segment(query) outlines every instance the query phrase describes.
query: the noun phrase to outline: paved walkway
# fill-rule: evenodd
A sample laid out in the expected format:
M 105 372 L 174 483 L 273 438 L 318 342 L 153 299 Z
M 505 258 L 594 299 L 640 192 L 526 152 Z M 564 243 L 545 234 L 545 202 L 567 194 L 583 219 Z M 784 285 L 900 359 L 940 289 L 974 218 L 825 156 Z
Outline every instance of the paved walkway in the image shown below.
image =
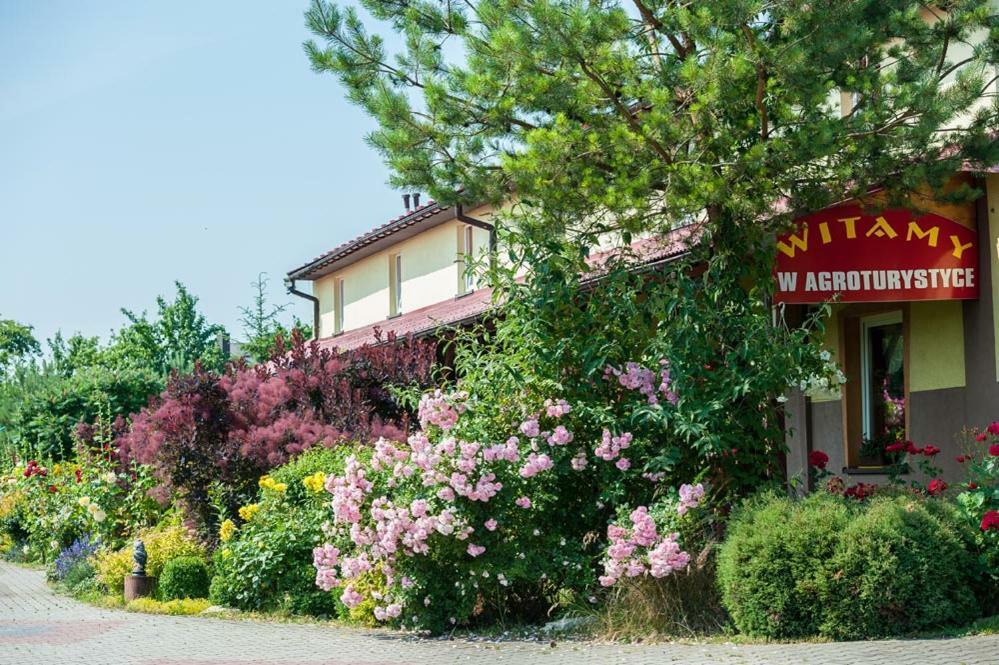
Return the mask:
M 553 648 L 546 643 L 522 642 L 489 643 L 414 639 L 385 631 L 361 630 L 320 625 L 284 624 L 196 617 L 167 617 L 98 609 L 53 593 L 44 583 L 42 572 L 25 570 L 0 561 L 0 665 L 375 665 L 472 663 L 517 665 L 570 663 L 631 665 L 679 663 L 752 665 L 773 663 L 782 665 L 815 664 L 929 665 L 940 664 L 993 665 L 999 662 L 999 636 L 941 640 L 745 646 L 672 644 L 622 646 L 561 642 Z

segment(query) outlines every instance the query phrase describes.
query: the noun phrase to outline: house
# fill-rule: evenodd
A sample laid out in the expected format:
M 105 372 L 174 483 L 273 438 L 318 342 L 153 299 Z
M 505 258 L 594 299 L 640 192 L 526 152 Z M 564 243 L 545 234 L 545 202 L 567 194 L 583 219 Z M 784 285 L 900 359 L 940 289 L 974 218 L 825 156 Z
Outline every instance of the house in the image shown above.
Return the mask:
M 376 341 L 376 332 L 423 336 L 441 327 L 477 320 L 491 305 L 491 290 L 483 284 L 480 276 L 495 241 L 494 210 L 487 205 L 466 209 L 460 205 L 443 205 L 431 200 L 421 205 L 418 194 L 404 196 L 405 213 L 348 242 L 344 243 L 289 272 L 285 280 L 290 292 L 313 301 L 315 332 L 321 346 L 347 350 Z M 312 294 L 300 291 L 296 285 L 303 281 L 312 282 Z
M 947 204 L 916 194 L 905 210 L 882 207 L 875 196 L 861 207 L 855 201 L 801 217 L 794 231 L 778 239 L 775 293 L 778 313 L 790 323 L 799 322 L 820 303 L 833 302 L 824 320 L 823 346 L 843 371 L 843 385 L 805 385 L 790 389 L 785 406 L 789 474 L 805 476 L 809 452 L 820 449 L 830 457 L 828 468 L 851 482 L 886 482 L 887 446 L 910 440 L 920 447 L 928 443 L 942 450 L 933 460 L 949 483 L 961 479 L 962 429 L 999 421 L 999 173 L 955 174 L 951 184 L 968 183 L 983 193 L 976 201 L 961 205 Z

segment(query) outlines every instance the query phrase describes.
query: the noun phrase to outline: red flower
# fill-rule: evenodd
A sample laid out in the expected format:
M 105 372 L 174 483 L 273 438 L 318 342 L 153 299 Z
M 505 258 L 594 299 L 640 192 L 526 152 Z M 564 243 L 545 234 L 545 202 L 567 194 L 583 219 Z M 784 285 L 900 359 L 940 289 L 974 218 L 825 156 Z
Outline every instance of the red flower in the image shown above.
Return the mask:
M 917 455 L 922 453 L 922 449 L 916 447 L 914 443 L 910 440 L 905 442 L 905 446 L 906 452 L 912 455 Z
M 824 469 L 829 461 L 829 456 L 821 450 L 815 450 L 810 453 L 808 459 L 809 465 L 820 469 Z
M 56 493 L 57 491 L 57 487 L 54 485 L 49 485 L 48 488 L 48 492 L 51 493 Z
M 994 436 L 999 436 L 999 421 L 990 424 L 987 429 L 988 433 Z
M 975 437 L 977 442 L 984 442 L 988 437 L 987 433 L 983 432 L 982 432 Z
M 931 445 L 926 445 L 922 450 L 922 454 L 928 457 L 934 456 L 940 453 L 942 451 L 938 447 Z
M 958 463 L 963 463 L 967 461 L 971 457 L 964 455 L 959 455 L 955 458 Z
M 973 482 L 974 481 L 969 481 L 967 484 L 967 489 L 969 490 L 973 490 L 978 488 L 977 483 Z
M 999 530 L 999 511 L 995 510 L 988 510 L 983 516 L 980 527 L 982 531 Z
M 932 479 L 927 488 L 928 493 L 932 496 L 937 496 L 943 493 L 948 487 L 946 483 L 940 478 Z
M 989 453 L 991 456 L 995 456 L 999 457 L 999 444 L 994 444 L 989 447 Z
M 858 500 L 863 500 L 874 493 L 876 486 L 871 484 L 859 483 L 848 488 L 844 492 L 844 497 L 852 497 Z
M 891 453 L 897 453 L 902 451 L 907 445 L 899 442 L 886 446 L 885 451 Z
M 81 469 L 77 468 L 74 472 L 76 481 L 78 483 L 82 482 L 82 473 Z

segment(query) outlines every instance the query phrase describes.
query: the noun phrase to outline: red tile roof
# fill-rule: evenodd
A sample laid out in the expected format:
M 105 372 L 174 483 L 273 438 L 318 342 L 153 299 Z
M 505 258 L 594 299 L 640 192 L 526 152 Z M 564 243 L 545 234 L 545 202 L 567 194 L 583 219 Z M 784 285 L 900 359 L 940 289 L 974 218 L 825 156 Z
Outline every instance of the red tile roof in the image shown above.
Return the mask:
M 398 337 L 409 335 L 419 336 L 442 327 L 473 321 L 492 308 L 492 288 L 483 288 L 464 296 L 439 302 L 390 319 L 349 331 L 336 336 L 319 339 L 320 348 L 335 348 L 341 351 L 354 349 L 368 343 L 377 342 L 376 332 L 380 330 L 382 340 L 391 331 Z
M 398 337 L 409 335 L 419 336 L 443 327 L 475 321 L 495 306 L 492 300 L 493 290 L 485 287 L 468 295 L 433 304 L 393 318 L 352 330 L 336 336 L 319 339 L 320 348 L 335 348 L 342 351 L 349 350 L 377 341 L 376 333 L 380 331 L 382 340 L 390 331 Z M 646 266 L 680 256 L 686 252 L 690 245 L 699 235 L 699 226 L 689 225 L 675 230 L 660 238 L 650 238 L 632 243 L 631 249 L 637 265 Z M 611 256 L 620 254 L 621 249 L 614 249 L 590 256 L 588 261 L 595 269 L 583 278 L 589 280 L 598 278 L 602 267 Z

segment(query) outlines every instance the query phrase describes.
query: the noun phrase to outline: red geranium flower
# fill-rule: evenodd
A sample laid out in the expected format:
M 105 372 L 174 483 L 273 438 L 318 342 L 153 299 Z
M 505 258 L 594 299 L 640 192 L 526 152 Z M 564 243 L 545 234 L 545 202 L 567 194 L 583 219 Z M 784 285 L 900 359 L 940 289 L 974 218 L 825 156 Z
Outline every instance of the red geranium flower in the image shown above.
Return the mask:
M 959 463 L 963 463 L 970 459 L 968 456 L 964 455 L 959 455 L 954 459 Z
M 885 447 L 886 452 L 893 453 L 901 452 L 907 445 L 903 443 L 895 443 Z
M 922 453 L 922 449 L 918 448 L 911 440 L 905 442 L 905 448 L 906 452 L 912 455 L 917 455 Z
M 820 469 L 824 469 L 829 461 L 829 456 L 821 450 L 814 450 L 808 456 L 809 465 Z
M 51 493 L 56 493 L 57 491 L 57 487 L 54 485 L 49 485 L 48 488 L 48 492 Z
M 989 452 L 991 456 L 999 456 L 999 444 L 994 444 L 989 447 Z
M 969 481 L 967 484 L 967 489 L 972 490 L 977 489 L 977 483 L 973 482 L 974 481 Z
M 980 527 L 982 531 L 999 530 L 999 511 L 995 510 L 988 510 L 983 516 Z
M 940 478 L 937 478 L 932 480 L 929 484 L 927 489 L 928 493 L 932 496 L 937 496 L 943 493 L 948 487 L 946 483 Z
M 940 453 L 942 451 L 938 447 L 931 445 L 926 445 L 922 450 L 922 454 L 928 457 L 934 456 Z
M 82 473 L 81 469 L 77 468 L 74 472 L 76 481 L 78 483 L 82 482 Z
M 999 420 L 990 424 L 987 429 L 988 433 L 995 436 L 999 436 Z
M 984 442 L 988 437 L 987 433 L 983 432 L 976 436 L 976 441 L 980 442 Z

